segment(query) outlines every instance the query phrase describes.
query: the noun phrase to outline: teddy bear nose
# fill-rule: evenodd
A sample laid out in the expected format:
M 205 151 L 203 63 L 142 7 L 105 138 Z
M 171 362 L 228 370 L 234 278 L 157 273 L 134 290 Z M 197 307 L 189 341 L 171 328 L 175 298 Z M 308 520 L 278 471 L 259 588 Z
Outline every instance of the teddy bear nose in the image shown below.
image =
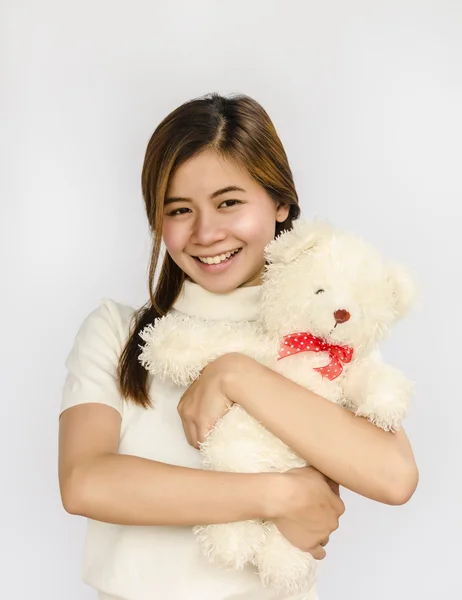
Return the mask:
M 343 323 L 349 320 L 350 318 L 350 313 L 345 310 L 341 309 L 336 311 L 335 310 L 334 317 L 337 323 Z

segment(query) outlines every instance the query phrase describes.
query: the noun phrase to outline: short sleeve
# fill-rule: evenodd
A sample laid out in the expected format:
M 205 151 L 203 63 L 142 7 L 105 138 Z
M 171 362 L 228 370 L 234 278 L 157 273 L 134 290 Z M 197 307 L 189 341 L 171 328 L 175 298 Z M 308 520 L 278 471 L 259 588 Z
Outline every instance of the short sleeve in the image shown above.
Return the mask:
M 110 299 L 104 299 L 99 306 L 86 317 L 78 329 L 72 348 L 65 362 L 67 371 L 62 393 L 61 409 L 60 413 L 73 406 L 86 403 L 102 403 L 114 408 L 123 416 L 124 399 L 119 390 L 117 380 L 117 370 L 119 358 L 129 334 L 130 323 L 134 310 L 130 307 L 119 304 Z

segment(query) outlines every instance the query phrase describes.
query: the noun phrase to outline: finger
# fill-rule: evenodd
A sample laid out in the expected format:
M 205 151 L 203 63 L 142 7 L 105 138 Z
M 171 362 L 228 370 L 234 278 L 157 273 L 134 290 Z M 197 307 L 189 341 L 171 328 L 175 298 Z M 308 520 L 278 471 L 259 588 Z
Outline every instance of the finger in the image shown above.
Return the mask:
M 200 438 L 197 427 L 198 426 L 192 425 L 190 435 L 191 439 L 190 444 L 192 446 L 198 450 L 200 449 L 200 444 L 199 446 L 200 440 Z
M 198 449 L 199 447 L 198 442 L 198 438 L 197 429 L 195 423 L 191 421 L 183 421 L 183 428 L 188 444 Z
M 340 497 L 339 497 L 337 498 L 336 499 L 335 506 L 334 506 L 340 516 L 344 514 L 345 510 L 345 505 L 343 501 L 342 501 Z
M 329 535 L 336 531 L 339 527 L 339 519 L 337 518 L 338 519 L 333 518 L 330 522 L 331 523 L 327 526 L 329 533 Z
M 316 560 L 321 560 L 325 558 L 327 553 L 321 545 L 318 545 L 318 546 L 311 550 L 310 553 Z
M 197 434 L 197 442 L 200 443 L 204 442 L 207 435 L 210 430 L 204 427 L 205 426 L 200 426 L 196 428 Z
M 177 406 L 177 410 L 180 415 L 181 416 L 184 409 L 186 393 L 188 392 L 185 392 L 180 398 L 180 399 Z

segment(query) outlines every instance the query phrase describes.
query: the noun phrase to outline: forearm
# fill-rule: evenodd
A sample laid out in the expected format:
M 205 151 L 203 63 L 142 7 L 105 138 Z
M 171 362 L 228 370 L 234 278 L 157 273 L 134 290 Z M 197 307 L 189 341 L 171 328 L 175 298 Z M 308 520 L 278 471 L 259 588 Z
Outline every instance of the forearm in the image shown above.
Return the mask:
M 229 395 L 231 400 L 240 404 L 269 430 L 293 449 L 311 465 L 341 485 L 371 499 L 390 504 L 401 504 L 409 499 L 416 487 L 418 475 L 411 448 L 404 432 L 392 433 L 383 431 L 363 418 L 357 417 L 346 409 L 327 400 L 248 358 L 237 356 L 241 366 L 233 371 L 237 374 L 229 382 Z
M 73 476 L 70 512 L 101 521 L 126 525 L 192 525 L 229 522 L 257 518 L 267 518 L 273 509 L 273 474 L 240 474 L 205 471 L 169 465 L 130 455 L 105 454 L 76 469 Z

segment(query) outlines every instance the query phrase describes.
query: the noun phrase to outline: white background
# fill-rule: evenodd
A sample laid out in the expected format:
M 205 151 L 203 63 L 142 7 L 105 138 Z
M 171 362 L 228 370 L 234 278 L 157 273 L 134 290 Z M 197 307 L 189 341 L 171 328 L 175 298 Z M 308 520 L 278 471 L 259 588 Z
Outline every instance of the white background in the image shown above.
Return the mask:
M 180 103 L 211 91 L 246 93 L 261 102 L 272 118 L 289 154 L 305 217 L 318 214 L 360 234 L 412 269 L 422 286 L 422 302 L 382 348 L 384 356 L 417 382 L 417 394 L 407 428 L 420 468 L 420 485 L 412 500 L 403 507 L 383 506 L 345 491 L 346 512 L 329 546 L 319 585 L 320 600 L 455 600 L 462 597 L 461 571 L 461 393 L 455 379 L 461 368 L 461 209 L 462 2 L 445 0 L 322 1 L 114 1 L 3 0 L 0 5 L 1 173 L 0 183 L 1 315 L 1 479 L 0 596 L 6 600 L 90 600 L 95 594 L 79 580 L 85 520 L 67 515 L 61 507 L 57 481 L 57 424 L 65 361 L 80 322 L 105 296 L 139 307 L 147 298 L 146 276 L 150 245 L 140 190 L 140 173 L 146 145 L 157 123 Z

